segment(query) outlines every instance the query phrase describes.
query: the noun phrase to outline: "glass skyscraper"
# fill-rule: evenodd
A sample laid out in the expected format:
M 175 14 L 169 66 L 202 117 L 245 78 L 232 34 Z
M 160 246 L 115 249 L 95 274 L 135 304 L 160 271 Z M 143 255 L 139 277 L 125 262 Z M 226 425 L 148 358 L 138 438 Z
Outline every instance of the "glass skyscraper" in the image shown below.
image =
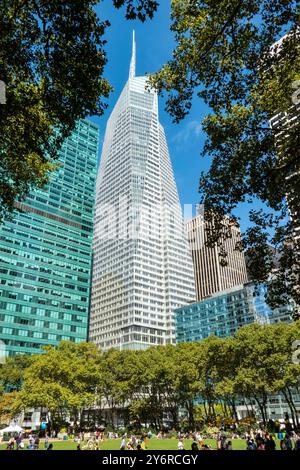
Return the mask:
M 176 336 L 177 342 L 188 342 L 199 341 L 213 335 L 220 337 L 225 337 L 233 335 L 239 328 L 247 324 L 256 322 L 262 324 L 278 323 L 282 321 L 291 322 L 291 314 L 294 307 L 290 304 L 276 309 L 272 309 L 266 304 L 265 297 L 268 286 L 264 285 L 255 286 L 253 283 L 247 283 L 210 296 L 197 303 L 190 304 L 176 310 Z
M 62 340 L 69 340 L 77 343 L 87 339 L 88 316 L 90 293 L 90 277 L 92 262 L 92 244 L 95 185 L 99 138 L 99 131 L 97 126 L 87 120 L 80 120 L 72 135 L 66 139 L 59 151 L 58 160 L 59 166 L 44 189 L 34 191 L 21 203 L 15 204 L 23 211 L 14 216 L 13 221 L 6 221 L 0 227 L 0 340 L 4 343 L 7 355 L 13 355 L 17 353 L 37 353 L 43 345 L 55 345 Z
M 134 39 L 129 78 L 108 121 L 97 180 L 93 252 L 93 274 L 89 339 L 105 350 L 113 347 L 121 349 L 142 349 L 150 346 L 175 342 L 175 322 L 174 309 L 196 298 L 192 262 L 184 229 L 182 214 L 163 127 L 159 123 L 157 94 L 147 89 L 145 77 L 135 77 L 136 59 Z

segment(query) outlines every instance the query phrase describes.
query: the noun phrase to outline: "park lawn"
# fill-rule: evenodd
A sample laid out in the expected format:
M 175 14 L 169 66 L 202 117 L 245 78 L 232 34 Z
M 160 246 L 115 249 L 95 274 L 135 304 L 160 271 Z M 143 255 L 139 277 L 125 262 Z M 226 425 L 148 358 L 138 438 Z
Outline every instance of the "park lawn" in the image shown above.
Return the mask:
M 159 439 L 153 438 L 147 441 L 147 451 L 156 450 L 177 450 L 178 439 Z M 53 442 L 53 450 L 76 450 L 77 444 L 72 439 L 67 441 L 61 441 Z M 104 442 L 103 450 L 119 450 L 121 441 L 120 439 L 111 439 Z M 241 439 L 237 439 L 232 441 L 233 445 L 233 450 L 246 450 L 246 442 Z M 212 439 L 206 439 L 204 444 L 208 444 L 212 449 L 216 449 L 216 441 Z M 184 444 L 185 450 L 190 450 L 193 440 L 184 440 Z M 0 450 L 6 450 L 6 444 L 0 444 Z M 40 450 L 44 450 L 44 443 L 42 439 L 40 445 Z M 280 449 L 279 442 L 280 441 L 276 440 L 276 446 L 277 450 Z M 82 447 L 85 445 L 83 443 Z

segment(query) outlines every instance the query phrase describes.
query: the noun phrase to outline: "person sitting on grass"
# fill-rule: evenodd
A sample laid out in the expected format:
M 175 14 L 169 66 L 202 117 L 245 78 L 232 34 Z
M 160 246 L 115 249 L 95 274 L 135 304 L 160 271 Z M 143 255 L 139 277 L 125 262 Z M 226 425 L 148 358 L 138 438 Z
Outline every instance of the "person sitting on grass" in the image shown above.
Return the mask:
M 201 450 L 211 450 L 210 446 L 206 444 L 202 444 Z
M 257 450 L 265 450 L 265 441 L 261 440 L 257 441 Z
M 97 450 L 98 452 L 99 448 L 99 444 L 97 440 L 95 441 L 94 442 L 94 450 Z
M 33 450 L 34 448 L 34 438 L 31 433 L 29 436 L 29 443 L 28 448 L 29 450 Z
M 199 433 L 198 432 L 198 436 L 197 436 L 200 448 L 203 447 L 204 443 L 204 440 L 201 434 Z
M 182 439 L 179 439 L 178 446 L 178 450 L 182 451 L 183 449 L 184 451 L 184 447 L 183 440 Z
M 19 450 L 21 448 L 22 438 L 20 433 L 15 439 L 16 445 L 16 450 Z
M 142 434 L 139 442 L 140 442 L 141 447 L 144 451 L 146 448 L 146 441 L 145 434 Z
M 15 438 L 11 437 L 8 442 L 6 450 L 14 450 L 14 439 Z
M 276 450 L 276 445 L 274 439 L 272 435 L 266 435 L 265 450 L 272 451 Z
M 247 442 L 247 450 L 256 450 L 256 445 L 254 441 L 254 439 L 249 439 Z
M 121 445 L 120 446 L 120 450 L 125 450 L 126 448 L 126 439 L 124 434 L 122 437 Z
M 39 450 L 39 438 L 37 435 L 34 440 L 34 450 Z
M 45 450 L 47 450 L 49 443 L 49 437 L 47 433 L 46 433 L 45 437 L 44 446 Z
M 226 450 L 232 450 L 232 441 L 228 441 L 226 445 Z
M 198 446 L 197 442 L 193 442 L 191 446 L 191 450 L 194 451 L 198 451 L 199 449 L 198 450 Z

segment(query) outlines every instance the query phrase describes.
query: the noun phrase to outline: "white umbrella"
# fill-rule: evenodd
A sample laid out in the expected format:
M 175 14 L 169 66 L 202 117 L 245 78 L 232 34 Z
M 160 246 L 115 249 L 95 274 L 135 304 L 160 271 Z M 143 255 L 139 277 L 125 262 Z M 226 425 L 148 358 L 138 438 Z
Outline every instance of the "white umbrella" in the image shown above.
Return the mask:
M 7 433 L 19 433 L 23 431 L 23 430 L 20 426 L 16 425 L 9 425 L 9 426 L 5 428 L 0 430 L 1 435 L 2 434 Z

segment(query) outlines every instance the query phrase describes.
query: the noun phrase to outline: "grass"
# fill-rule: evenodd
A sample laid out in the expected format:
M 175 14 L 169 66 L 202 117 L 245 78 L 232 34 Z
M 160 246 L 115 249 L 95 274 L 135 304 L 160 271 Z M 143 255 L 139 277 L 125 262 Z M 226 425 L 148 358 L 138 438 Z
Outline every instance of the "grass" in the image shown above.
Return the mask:
M 147 442 L 147 451 L 156 450 L 177 450 L 178 439 L 159 439 L 153 438 Z M 53 450 L 76 450 L 77 444 L 71 440 L 66 441 L 59 441 L 53 442 Z M 103 450 L 119 450 L 121 441 L 121 439 L 112 439 L 108 440 L 105 440 Z M 232 441 L 233 446 L 233 450 L 246 450 L 246 444 L 245 440 L 240 439 L 236 439 Z M 206 439 L 204 444 L 208 444 L 212 449 L 216 449 L 216 441 L 212 439 Z M 184 447 L 186 451 L 191 449 L 192 440 L 188 439 L 184 441 Z M 40 450 L 44 450 L 44 442 L 45 441 L 41 440 L 40 445 Z M 0 444 L 0 450 L 6 449 L 7 444 Z M 280 449 L 278 440 L 276 440 L 276 450 Z M 100 450 L 103 448 L 101 446 Z

